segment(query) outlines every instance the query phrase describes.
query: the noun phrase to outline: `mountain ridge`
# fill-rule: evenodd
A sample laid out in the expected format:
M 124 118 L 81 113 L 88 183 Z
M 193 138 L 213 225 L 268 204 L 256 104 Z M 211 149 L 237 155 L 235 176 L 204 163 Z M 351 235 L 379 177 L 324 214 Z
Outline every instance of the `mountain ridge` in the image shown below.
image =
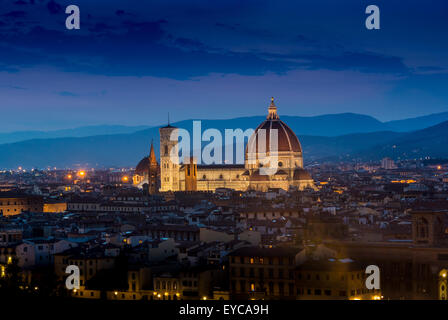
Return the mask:
M 37 168 L 56 167 L 60 168 L 87 167 L 133 167 L 145 156 L 149 155 L 150 141 L 154 140 L 155 149 L 157 154 L 159 150 L 158 128 L 150 128 L 136 132 L 125 134 L 103 135 L 75 138 L 38 139 L 0 145 L 0 167 L 9 169 L 21 166 L 25 168 Z M 425 129 L 404 133 L 389 131 L 383 131 L 367 133 L 357 133 L 332 137 L 305 135 L 298 135 L 303 147 L 305 162 L 329 160 L 348 160 L 353 159 L 378 160 L 387 156 L 395 159 L 402 158 L 418 158 L 426 156 L 448 158 L 448 149 L 442 147 L 448 144 L 448 121 Z M 211 125 L 208 123 L 204 123 L 203 130 Z M 209 143 L 203 141 L 203 146 Z
M 291 116 L 285 115 L 281 117 L 293 130 L 296 134 L 303 135 L 330 136 L 338 136 L 346 134 L 371 132 L 388 131 L 407 132 L 422 129 L 444 121 L 448 120 L 448 112 L 443 112 L 414 118 L 382 122 L 371 116 L 354 113 L 347 113 L 327 114 L 315 116 Z M 36 139 L 62 138 L 69 137 L 83 137 L 108 134 L 116 134 L 133 133 L 142 130 L 159 127 L 153 126 L 96 125 L 97 126 L 84 126 L 66 129 L 46 131 L 18 131 L 6 133 L 0 133 L 0 144 L 11 143 Z M 250 127 L 255 128 L 259 123 L 265 119 L 265 116 L 249 116 L 230 119 L 197 119 L 217 126 L 217 129 L 230 128 L 245 128 Z M 175 125 L 182 126 L 194 120 L 193 118 L 172 123 Z

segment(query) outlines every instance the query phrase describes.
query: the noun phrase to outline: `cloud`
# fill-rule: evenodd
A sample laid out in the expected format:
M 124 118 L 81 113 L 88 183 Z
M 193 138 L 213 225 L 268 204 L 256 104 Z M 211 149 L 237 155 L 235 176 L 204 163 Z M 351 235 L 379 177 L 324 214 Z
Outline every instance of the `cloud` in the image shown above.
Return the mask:
M 115 11 L 115 15 L 119 17 L 132 16 L 137 16 L 134 14 L 121 9 L 119 9 Z
M 13 85 L 0 85 L 1 88 L 6 88 L 18 90 L 27 90 L 27 88 L 19 86 Z
M 80 95 L 69 91 L 61 91 L 56 93 L 59 95 L 65 97 L 77 97 Z
M 366 73 L 382 73 L 405 74 L 411 71 L 404 63 L 402 58 L 394 56 L 389 56 L 371 52 L 344 52 L 341 54 L 332 54 L 328 53 L 324 55 L 320 53 L 302 54 L 264 54 L 267 58 L 283 60 L 289 60 L 298 67 L 313 70 L 325 69 L 337 71 L 350 70 Z
M 107 23 L 97 23 L 93 26 L 88 28 L 88 30 L 94 33 L 108 32 L 116 29 L 116 28 L 106 24 Z
M 52 14 L 57 14 L 63 12 L 62 7 L 62 6 L 53 0 L 52 0 L 47 3 L 47 7 L 48 11 Z
M 237 25 L 231 25 L 223 23 L 218 22 L 214 24 L 216 25 L 215 26 L 226 29 L 234 31 L 237 29 Z
M 154 14 L 153 20 L 145 20 L 133 4 L 122 4 L 119 9 L 104 11 L 98 9 L 99 4 L 92 4 L 92 8 L 83 9 L 83 17 L 80 31 L 67 31 L 64 27 L 64 13 L 57 19 L 51 15 L 62 12 L 62 6 L 57 2 L 44 0 L 39 10 L 19 11 L 10 11 L 3 16 L 18 17 L 29 21 L 11 21 L 5 18 L 0 30 L 0 45 L 7 50 L 1 54 L 1 69 L 13 71 L 31 66 L 44 65 L 55 67 L 62 71 L 123 76 L 131 75 L 165 77 L 184 80 L 215 73 L 250 75 L 260 75 L 270 72 L 282 74 L 291 70 L 327 70 L 342 71 L 346 70 L 370 73 L 406 74 L 410 72 L 438 72 L 422 68 L 410 69 L 405 63 L 406 59 L 398 54 L 390 55 L 379 47 L 375 53 L 356 45 L 349 46 L 337 37 L 326 40 L 312 28 L 299 32 L 285 29 L 291 21 L 282 24 L 273 14 L 265 22 L 227 17 L 217 10 L 219 6 L 202 8 L 204 20 L 188 25 L 181 19 L 196 17 L 199 13 L 190 13 L 194 8 L 184 4 L 171 10 L 169 15 Z M 232 11 L 236 2 L 224 6 L 226 10 Z M 256 3 L 247 4 L 247 10 Z M 102 15 L 91 14 L 103 11 Z M 155 4 L 155 10 L 162 4 Z M 337 47 L 332 43 L 338 40 Z M 5 23 L 9 28 L 6 33 Z
M 205 47 L 204 43 L 200 42 L 201 41 L 185 38 L 178 38 L 173 42 L 177 45 L 184 48 L 197 49 L 204 49 Z
M 294 37 L 294 41 L 298 43 L 310 45 L 308 44 L 316 44 L 317 42 L 317 41 L 301 34 L 298 35 Z
M 26 12 L 24 11 L 12 11 L 2 15 L 3 16 L 9 18 L 22 18 L 26 16 Z

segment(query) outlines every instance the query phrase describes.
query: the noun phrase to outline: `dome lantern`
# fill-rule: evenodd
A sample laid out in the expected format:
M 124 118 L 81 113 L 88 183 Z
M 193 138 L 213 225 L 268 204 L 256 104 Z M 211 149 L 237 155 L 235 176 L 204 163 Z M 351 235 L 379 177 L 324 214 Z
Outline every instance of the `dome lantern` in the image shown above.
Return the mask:
M 268 109 L 268 114 L 267 119 L 270 120 L 275 120 L 279 119 L 279 117 L 277 113 L 277 108 L 275 104 L 274 103 L 274 97 L 271 97 L 271 102 Z

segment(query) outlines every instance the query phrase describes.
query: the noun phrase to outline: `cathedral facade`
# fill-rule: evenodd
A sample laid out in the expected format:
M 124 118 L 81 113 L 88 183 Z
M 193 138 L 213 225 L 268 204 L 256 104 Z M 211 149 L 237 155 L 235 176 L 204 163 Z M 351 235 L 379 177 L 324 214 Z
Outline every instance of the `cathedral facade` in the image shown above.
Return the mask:
M 177 128 L 170 125 L 160 128 L 160 192 L 179 191 L 214 191 L 218 188 L 227 188 L 244 191 L 249 190 L 266 191 L 270 188 L 280 188 L 286 190 L 293 189 L 302 190 L 306 188 L 315 188 L 313 179 L 303 167 L 303 157 L 301 144 L 292 130 L 279 118 L 276 107 L 272 98 L 268 111 L 268 117 L 257 128 L 249 140 L 248 145 L 259 139 L 258 136 L 262 130 L 265 135 L 266 148 L 262 152 L 264 157 L 269 156 L 274 153 L 278 162 L 276 173 L 269 175 L 263 174 L 259 171 L 263 164 L 262 157 L 257 144 L 255 148 L 245 148 L 245 163 L 240 165 L 198 165 L 193 159 L 187 164 L 172 160 L 170 153 L 178 154 L 178 142 L 170 140 L 171 135 Z M 277 130 L 278 146 L 276 151 L 270 149 L 269 139 L 272 129 Z M 134 178 L 134 185 L 144 182 L 145 178 L 137 184 L 140 178 Z

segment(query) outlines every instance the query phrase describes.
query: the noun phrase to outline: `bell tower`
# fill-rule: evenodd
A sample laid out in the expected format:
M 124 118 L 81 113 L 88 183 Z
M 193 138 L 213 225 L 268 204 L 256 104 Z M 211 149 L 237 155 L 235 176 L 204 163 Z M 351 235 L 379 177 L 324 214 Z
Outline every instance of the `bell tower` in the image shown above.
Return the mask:
M 159 128 L 160 138 L 160 179 L 161 183 L 160 192 L 179 191 L 179 166 L 178 143 L 178 128 L 174 127 L 169 124 L 167 126 Z
M 157 162 L 153 145 L 153 142 L 151 141 L 150 153 L 149 158 L 148 182 L 148 190 L 149 194 L 154 194 L 158 192 L 159 188 L 158 189 L 159 181 L 159 165 Z

